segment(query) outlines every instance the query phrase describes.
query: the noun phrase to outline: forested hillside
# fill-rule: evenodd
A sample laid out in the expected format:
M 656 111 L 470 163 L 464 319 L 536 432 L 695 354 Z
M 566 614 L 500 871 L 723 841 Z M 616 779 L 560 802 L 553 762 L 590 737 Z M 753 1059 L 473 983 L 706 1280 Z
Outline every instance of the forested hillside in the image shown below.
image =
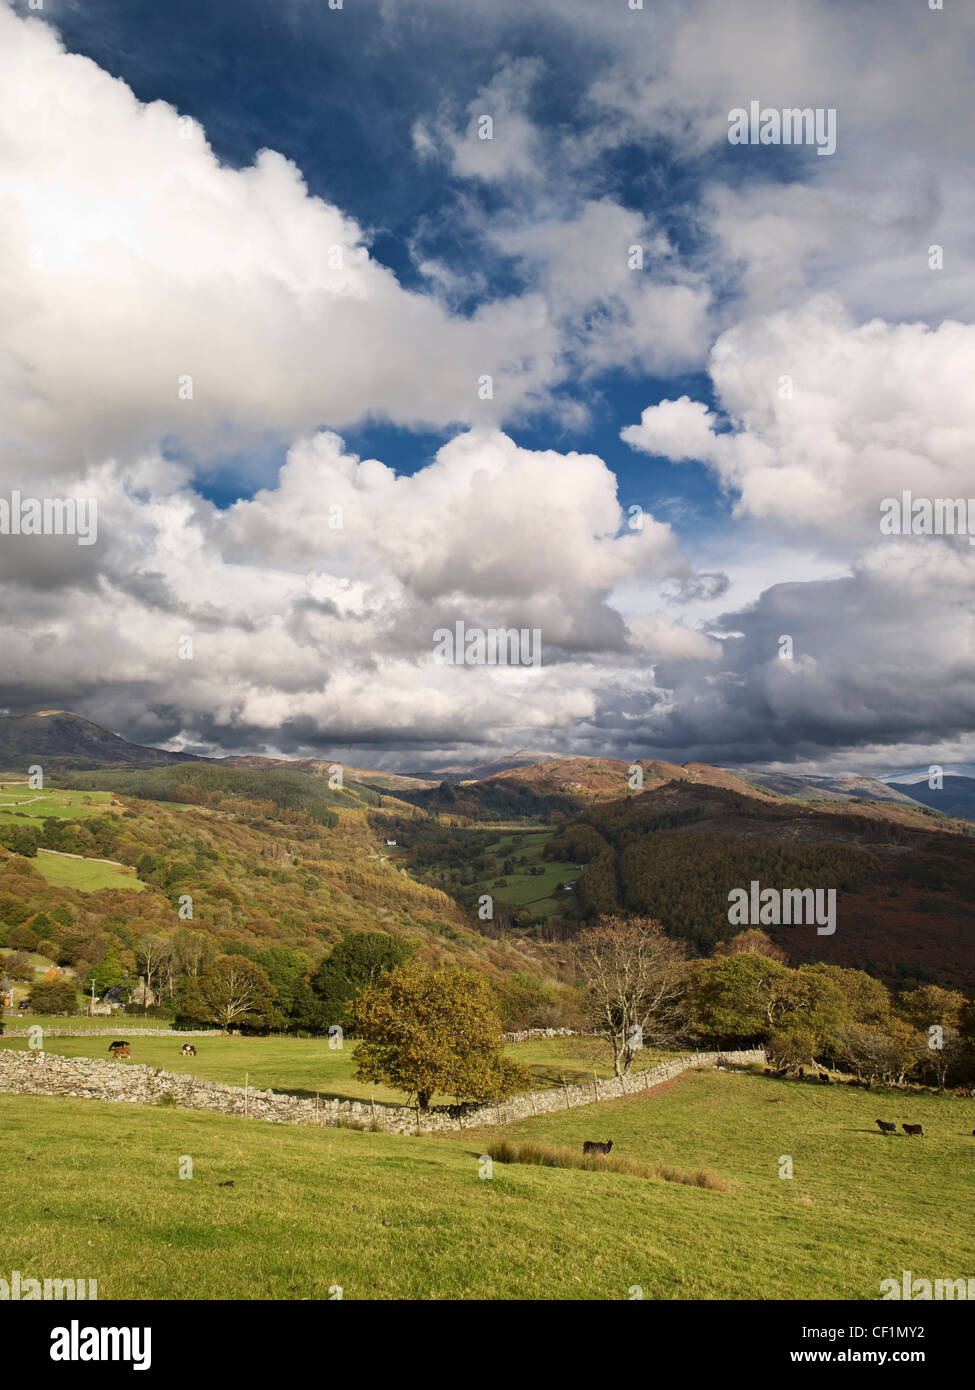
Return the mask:
M 671 934 L 689 941 L 704 954 L 738 930 L 728 920 L 729 892 L 758 880 L 763 887 L 832 888 L 837 892 L 838 926 L 834 936 L 819 936 L 810 927 L 765 927 L 793 961 L 822 959 L 866 969 L 888 979 L 931 979 L 963 986 L 970 977 L 975 940 L 975 839 L 948 821 L 928 828 L 923 815 L 893 807 L 893 817 L 874 814 L 872 809 L 829 810 L 753 799 L 729 790 L 681 782 L 592 809 L 554 834 L 544 851 L 547 859 L 585 863 L 576 888 L 579 916 L 585 921 L 605 913 L 642 913 L 660 919 Z

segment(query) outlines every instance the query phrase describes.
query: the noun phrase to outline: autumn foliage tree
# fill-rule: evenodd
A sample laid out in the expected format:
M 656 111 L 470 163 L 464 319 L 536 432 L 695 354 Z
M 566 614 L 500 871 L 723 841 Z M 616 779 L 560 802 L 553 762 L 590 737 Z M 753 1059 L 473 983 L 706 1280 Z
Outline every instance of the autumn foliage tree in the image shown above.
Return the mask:
M 43 980 L 35 983 L 30 990 L 29 997 L 30 1011 L 35 1014 L 62 1015 L 73 1015 L 77 1008 L 77 994 L 74 984 L 67 980 Z
M 436 1092 L 453 1096 L 459 1101 L 481 1101 L 505 1097 L 531 1084 L 528 1070 L 504 1056 L 497 1006 L 489 983 L 477 973 L 454 966 L 431 970 L 417 963 L 406 963 L 362 988 L 352 1005 L 349 1022 L 358 1042 L 356 1053 L 356 1074 L 359 1079 L 383 1084 L 408 1093 L 424 1111 Z
M 628 1072 L 638 1049 L 648 1044 L 660 1046 L 676 1039 L 688 1017 L 683 946 L 667 937 L 660 923 L 649 918 L 604 917 L 593 927 L 578 934 L 573 944 L 574 961 L 583 987 L 592 1025 L 611 1042 L 615 1074 L 620 1078 Z
M 250 1028 L 274 1027 L 281 1021 L 274 1004 L 275 991 L 264 970 L 255 963 L 240 955 L 221 955 L 216 958 L 187 989 L 182 1015 L 194 1021 L 217 1024 L 226 1031 L 232 1026 Z

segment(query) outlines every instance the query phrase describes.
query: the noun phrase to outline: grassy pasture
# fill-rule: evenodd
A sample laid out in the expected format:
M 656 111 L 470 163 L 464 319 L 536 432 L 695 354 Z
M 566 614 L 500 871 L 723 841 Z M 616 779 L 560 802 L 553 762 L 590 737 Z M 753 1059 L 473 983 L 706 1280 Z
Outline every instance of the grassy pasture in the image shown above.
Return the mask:
M 58 1098 L 0 1096 L 0 1159 L 9 1209 L 17 1213 L 4 1235 L 6 1264 L 28 1275 L 98 1278 L 100 1298 L 326 1299 L 337 1284 L 346 1299 L 625 1300 L 638 1285 L 647 1299 L 879 1298 L 879 1282 L 906 1269 L 928 1278 L 972 1275 L 971 1198 L 973 1103 L 922 1095 L 913 1099 L 837 1089 L 825 1092 L 750 1075 L 700 1072 L 650 1094 L 505 1126 L 504 1135 L 574 1145 L 589 1137 L 613 1138 L 620 1153 L 652 1165 L 707 1166 L 731 1184 L 722 1192 L 608 1172 L 496 1163 L 490 1180 L 478 1178 L 487 1131 L 421 1138 L 279 1126 L 205 1113 Z M 925 1139 L 885 1138 L 873 1124 L 874 1116 L 923 1121 Z M 193 1159 L 193 1179 L 178 1178 L 181 1155 Z M 779 1178 L 780 1157 L 792 1156 L 794 1178 Z
M 575 861 L 547 861 L 542 858 L 542 851 L 552 835 L 552 830 L 517 832 L 503 836 L 485 848 L 484 853 L 495 858 L 497 866 L 479 882 L 478 891 L 492 894 L 499 902 L 518 907 L 531 907 L 537 916 L 547 917 L 556 912 L 565 913 L 574 905 L 574 895 L 566 891 L 564 885 L 578 878 L 580 872 Z M 516 861 L 523 856 L 527 862 L 523 865 L 515 862 L 515 872 L 505 875 L 502 871 L 503 862 L 510 857 Z M 543 867 L 543 874 L 532 874 L 526 871 L 537 866 Z M 495 886 L 499 878 L 506 878 L 506 887 Z
M 138 879 L 133 868 L 86 858 L 75 858 L 39 848 L 37 855 L 32 864 L 47 882 L 55 886 L 69 887 L 85 893 L 106 889 L 121 889 L 131 892 L 143 892 L 148 886 Z
M 112 807 L 113 793 L 103 791 L 75 791 L 50 788 L 31 790 L 26 784 L 0 779 L 0 824 L 11 825 L 26 818 L 39 821 L 47 817 L 62 819 L 75 819 L 104 813 Z
M 117 1065 L 147 1065 L 241 1086 L 247 1074 L 250 1086 L 298 1095 L 366 1099 L 372 1096 L 380 1103 L 403 1104 L 408 1098 L 400 1092 L 358 1081 L 353 1078 L 355 1042 L 349 1042 L 340 1050 L 328 1048 L 328 1039 L 273 1036 L 264 1038 L 224 1036 L 189 1038 L 175 1031 L 170 1037 L 131 1037 L 131 1059 Z M 559 1086 L 563 1075 L 568 1083 L 591 1081 L 594 1068 L 602 1079 L 613 1074 L 605 1059 L 607 1048 L 593 1039 L 559 1038 L 508 1044 L 507 1052 L 532 1070 L 538 1091 Z M 153 1019 L 90 1019 L 100 1026 L 88 1037 L 47 1039 L 46 1050 L 56 1054 L 106 1059 L 109 1040 L 121 1035 L 119 1027 L 157 1027 Z M 52 1027 L 86 1025 L 87 1020 L 33 1018 L 17 1022 Z M 27 1037 L 0 1037 L 0 1047 L 26 1050 Z M 197 1046 L 197 1056 L 182 1057 L 180 1049 L 185 1040 Z M 641 1060 L 647 1066 L 662 1056 L 648 1051 Z M 435 1103 L 452 1103 L 452 1096 L 438 1096 Z

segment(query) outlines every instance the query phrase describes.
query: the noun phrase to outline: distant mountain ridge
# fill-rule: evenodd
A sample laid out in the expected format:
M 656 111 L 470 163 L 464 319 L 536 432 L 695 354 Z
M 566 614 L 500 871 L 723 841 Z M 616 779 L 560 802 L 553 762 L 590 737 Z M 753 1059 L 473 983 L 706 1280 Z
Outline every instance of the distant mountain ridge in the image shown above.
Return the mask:
M 449 765 L 423 773 L 414 774 L 416 778 L 441 782 L 445 781 L 453 783 L 484 780 L 497 774 L 521 767 L 538 765 L 549 762 L 566 760 L 559 755 L 523 749 L 483 763 Z
M 504 786 L 524 791 L 526 811 L 532 798 L 545 799 L 550 809 L 564 811 L 630 794 L 629 768 L 636 765 L 621 759 L 556 754 L 520 748 L 486 762 L 448 765 L 430 771 L 405 774 L 342 765 L 346 781 L 410 798 L 428 796 L 442 784 L 465 789 L 463 796 L 475 811 L 480 788 Z M 31 714 L 0 717 L 0 770 L 25 774 L 30 762 L 46 761 L 51 770 L 83 770 L 128 766 L 148 767 L 180 763 L 208 763 L 256 770 L 278 768 L 322 778 L 331 778 L 334 759 L 290 759 L 247 754 L 210 758 L 135 744 L 83 717 L 64 710 L 42 710 Z M 928 788 L 925 769 L 905 773 L 901 782 L 893 776 L 825 776 L 724 768 L 691 761 L 681 765 L 659 760 L 638 760 L 647 786 L 682 781 L 739 791 L 746 795 L 804 801 L 864 800 L 935 809 L 953 817 L 975 820 L 975 779 L 946 769 L 943 791 Z
M 941 787 L 930 788 L 927 780 L 908 783 L 887 783 L 891 787 L 909 795 L 912 799 L 946 815 L 952 817 L 975 820 L 975 777 L 952 774 L 945 771 Z
M 87 719 L 65 710 L 43 710 L 27 715 L 0 717 L 0 766 L 7 770 L 26 773 L 30 762 L 46 763 L 52 768 L 84 769 L 108 766 L 154 765 L 192 761 L 205 761 L 188 754 L 168 752 L 157 748 L 133 744 Z

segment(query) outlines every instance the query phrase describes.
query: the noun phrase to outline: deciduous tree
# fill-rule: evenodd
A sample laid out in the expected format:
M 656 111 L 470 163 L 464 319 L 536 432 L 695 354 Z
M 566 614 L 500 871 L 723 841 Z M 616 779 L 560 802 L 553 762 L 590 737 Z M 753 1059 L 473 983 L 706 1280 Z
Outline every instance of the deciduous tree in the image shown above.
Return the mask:
M 667 937 L 660 923 L 648 918 L 606 917 L 576 937 L 573 950 L 577 971 L 586 995 L 592 1024 L 611 1044 L 615 1074 L 620 1078 L 628 1072 L 640 1046 L 666 1044 L 677 1036 L 687 1020 L 688 1012 L 684 962 L 685 948 Z
M 350 1021 L 357 1040 L 356 1074 L 360 1079 L 377 1082 L 407 1092 L 425 1110 L 437 1091 L 464 1101 L 497 1099 L 529 1085 L 530 1077 L 525 1068 L 503 1056 L 500 1021 L 489 983 L 475 972 L 452 966 L 431 970 L 417 963 L 404 964 L 360 991 L 351 1010 Z

